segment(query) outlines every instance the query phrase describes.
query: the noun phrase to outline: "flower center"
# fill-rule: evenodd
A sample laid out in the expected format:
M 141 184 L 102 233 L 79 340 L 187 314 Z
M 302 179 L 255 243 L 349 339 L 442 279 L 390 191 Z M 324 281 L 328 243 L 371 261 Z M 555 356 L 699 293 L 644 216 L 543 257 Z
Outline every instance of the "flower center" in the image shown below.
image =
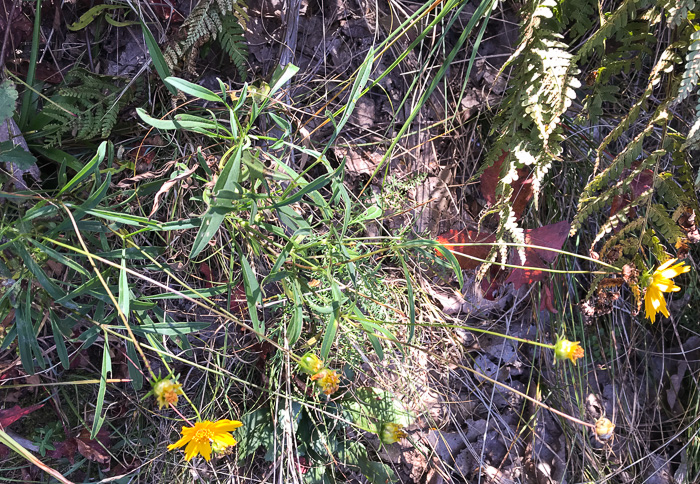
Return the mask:
M 213 433 L 211 430 L 207 429 L 201 429 L 197 431 L 192 440 L 193 440 L 200 443 L 203 442 L 208 442 L 213 437 Z

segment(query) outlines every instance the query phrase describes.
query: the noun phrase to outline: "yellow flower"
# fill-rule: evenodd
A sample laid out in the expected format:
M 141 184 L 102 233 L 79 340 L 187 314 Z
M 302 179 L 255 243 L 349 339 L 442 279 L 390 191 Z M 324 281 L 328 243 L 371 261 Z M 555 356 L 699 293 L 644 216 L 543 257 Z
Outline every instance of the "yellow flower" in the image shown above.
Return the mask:
M 610 420 L 604 417 L 602 417 L 595 421 L 595 428 L 596 438 L 601 441 L 610 440 L 608 439 L 612 438 L 615 426 Z
M 397 442 L 401 439 L 406 437 L 408 435 L 402 430 L 403 426 L 394 423 L 389 422 L 383 424 L 379 435 L 380 441 L 385 444 L 391 444 Z
M 689 272 L 691 268 L 682 262 L 674 265 L 673 264 L 678 260 L 674 258 L 667 261 L 657 268 L 652 274 L 647 276 L 643 282 L 647 284 L 646 292 L 644 298 L 646 316 L 654 323 L 656 318 L 656 314 L 660 312 L 667 317 L 670 315 L 667 308 L 665 299 L 663 295 L 664 292 L 676 292 L 680 290 L 680 287 L 675 285 L 671 279 L 683 273 Z
M 224 419 L 214 422 L 208 421 L 196 422 L 193 427 L 183 427 L 181 432 L 183 437 L 175 443 L 168 446 L 168 450 L 172 450 L 187 445 L 185 449 L 185 459 L 188 461 L 198 454 L 200 454 L 208 461 L 210 460 L 213 442 L 217 450 L 236 445 L 236 441 L 229 432 L 233 431 L 237 428 L 242 426 L 242 422 Z
M 153 386 L 153 392 L 159 405 L 159 409 L 170 404 L 176 405 L 178 400 L 178 395 L 184 395 L 181 384 L 174 380 L 167 378 L 155 382 Z
M 314 353 L 308 352 L 302 356 L 299 362 L 299 367 L 302 372 L 309 375 L 313 375 L 319 372 L 323 369 L 323 362 Z
M 311 380 L 315 381 L 316 385 L 327 395 L 330 395 L 339 389 L 339 376 L 334 370 L 330 370 L 326 368 L 311 376 Z
M 559 337 L 557 342 L 554 347 L 555 359 L 554 363 L 558 360 L 570 359 L 575 366 L 576 360 L 584 356 L 584 351 L 578 342 L 572 342 L 567 340 L 562 337 Z

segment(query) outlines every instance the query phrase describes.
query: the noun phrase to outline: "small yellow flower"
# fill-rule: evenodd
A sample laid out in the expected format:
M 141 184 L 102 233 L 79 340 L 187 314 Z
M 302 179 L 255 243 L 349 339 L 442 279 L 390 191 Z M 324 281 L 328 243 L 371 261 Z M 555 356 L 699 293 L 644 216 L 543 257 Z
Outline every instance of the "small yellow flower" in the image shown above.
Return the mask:
M 612 438 L 615 426 L 610 420 L 604 417 L 602 417 L 595 421 L 595 428 L 596 438 L 601 441 L 605 441 Z
M 308 352 L 302 356 L 299 362 L 299 367 L 302 372 L 309 375 L 313 375 L 319 373 L 323 368 L 323 362 L 314 353 Z
M 171 404 L 176 406 L 178 399 L 178 395 L 184 395 L 182 389 L 182 385 L 172 379 L 166 378 L 156 382 L 153 386 L 153 392 L 159 405 L 159 409 Z
M 680 287 L 675 285 L 671 279 L 683 273 L 689 272 L 691 268 L 682 262 L 673 265 L 678 260 L 674 258 L 667 261 L 660 266 L 650 275 L 644 277 L 642 283 L 647 285 L 644 298 L 646 315 L 654 324 L 656 317 L 656 313 L 661 312 L 666 318 L 670 316 L 663 293 L 666 292 L 676 292 L 680 291 Z
M 381 430 L 379 434 L 380 441 L 385 444 L 391 444 L 397 442 L 401 439 L 406 437 L 408 435 L 402 430 L 403 426 L 393 423 L 390 422 L 382 424 Z
M 311 380 L 315 381 L 316 386 L 322 390 L 325 395 L 330 395 L 339 389 L 339 376 L 335 370 L 330 370 L 326 368 L 311 376 Z
M 572 342 L 567 340 L 562 337 L 559 337 L 554 347 L 555 359 L 554 363 L 559 360 L 570 359 L 575 366 L 576 360 L 584 356 L 584 351 L 578 342 Z
M 208 421 L 196 422 L 193 427 L 182 427 L 182 438 L 175 443 L 168 446 L 168 450 L 172 450 L 187 445 L 185 449 L 185 459 L 188 461 L 198 454 L 200 454 L 209 462 L 212 450 L 212 442 L 218 451 L 237 444 L 230 432 L 242 426 L 241 421 L 235 421 L 224 419 L 214 422 Z

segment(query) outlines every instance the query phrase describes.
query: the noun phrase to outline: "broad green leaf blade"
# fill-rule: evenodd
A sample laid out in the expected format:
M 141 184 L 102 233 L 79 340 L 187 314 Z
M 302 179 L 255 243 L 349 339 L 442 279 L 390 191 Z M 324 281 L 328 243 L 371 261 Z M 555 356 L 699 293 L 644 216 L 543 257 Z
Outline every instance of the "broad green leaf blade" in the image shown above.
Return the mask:
M 189 95 L 205 100 L 215 102 L 226 102 L 221 98 L 210 90 L 206 88 L 180 78 L 174 77 L 168 77 L 164 79 L 165 83 L 170 85 L 177 89 L 178 89 Z
M 288 64 L 282 69 L 278 66 L 273 74 L 271 82 L 271 86 L 269 94 L 270 98 L 280 89 L 299 71 L 299 67 L 292 64 Z
M 158 76 L 163 80 L 171 76 L 170 69 L 156 40 L 145 23 L 140 22 L 146 45 L 149 52 Z M 177 95 L 177 90 L 169 84 L 165 84 L 172 95 Z M 140 17 L 140 12 L 135 11 L 136 14 Z
M 294 345 L 299 338 L 301 334 L 303 323 L 303 298 L 301 288 L 298 279 L 293 279 L 292 288 L 294 298 L 293 302 L 292 317 L 287 330 L 287 336 L 290 347 Z
M 106 382 L 112 372 L 111 358 L 109 350 L 108 333 L 104 330 L 103 356 L 101 373 L 97 399 L 94 416 L 93 424 L 90 436 L 91 439 L 95 439 L 106 417 L 106 412 L 104 415 L 102 412 L 106 390 Z
M 138 107 L 136 110 L 138 116 L 146 123 L 153 127 L 158 129 L 169 130 L 178 130 L 178 125 L 171 120 L 162 120 L 155 118 L 151 117 L 143 108 Z
M 241 263 L 243 280 L 247 303 L 253 328 L 258 334 L 260 341 L 264 335 L 265 328 L 263 327 L 262 323 L 258 318 L 257 311 L 258 305 L 262 304 L 262 294 L 261 289 L 249 263 L 244 254 L 241 254 Z
M 331 303 L 333 310 L 323 338 L 321 349 L 321 360 L 327 360 L 331 347 L 334 342 L 341 316 L 341 307 L 345 300 L 336 281 L 332 278 L 331 285 L 332 303 Z
M 223 222 L 226 215 L 212 210 L 204 215 L 202 218 L 202 224 L 195 238 L 189 257 L 192 259 L 199 255 L 203 249 L 207 246 L 209 242 L 214 236 Z
M 131 296 L 126 269 L 126 259 L 124 256 L 124 249 L 122 249 L 123 253 L 120 270 L 119 279 L 119 284 L 118 305 L 127 320 L 129 319 Z
M 15 309 L 15 324 L 17 331 L 18 344 L 21 362 L 24 369 L 29 375 L 33 375 L 35 371 L 34 361 L 35 356 L 43 367 L 44 361 L 42 353 L 37 340 L 31 316 L 31 290 L 27 290 L 25 300 L 20 302 Z
M 268 407 L 263 407 L 244 415 L 240 419 L 243 425 L 235 436 L 238 441 L 236 448 L 238 457 L 240 461 L 245 459 L 259 448 L 262 447 L 269 449 L 273 447 L 275 437 L 271 415 Z
M 8 141 L 0 143 L 0 163 L 12 163 L 20 170 L 28 170 L 36 165 L 37 159 L 29 152 L 19 145 L 15 145 L 12 141 Z
M 70 363 L 64 338 L 63 334 L 60 330 L 58 323 L 57 325 L 56 317 L 53 311 L 51 311 L 50 314 L 51 325 L 57 352 L 60 361 L 64 369 L 68 370 L 70 367 Z
M 81 171 L 62 188 L 57 195 L 57 197 L 69 191 L 88 176 L 94 171 L 99 169 L 99 165 L 105 158 L 107 147 L 107 142 L 103 141 L 99 146 L 96 154 Z
M 128 368 L 129 376 L 132 380 L 132 385 L 135 391 L 139 391 L 143 386 L 143 376 L 141 368 L 141 364 L 134 343 L 130 341 L 126 341 L 126 351 L 128 359 Z
M 16 252 L 20 257 L 29 271 L 32 273 L 42 288 L 55 300 L 59 300 L 67 295 L 66 293 L 55 284 L 51 280 L 44 272 L 34 260 L 26 249 L 22 241 L 18 241 L 13 243 Z
M 12 116 L 15 110 L 18 93 L 13 83 L 6 79 L 0 84 L 0 125 L 2 125 L 6 120 Z

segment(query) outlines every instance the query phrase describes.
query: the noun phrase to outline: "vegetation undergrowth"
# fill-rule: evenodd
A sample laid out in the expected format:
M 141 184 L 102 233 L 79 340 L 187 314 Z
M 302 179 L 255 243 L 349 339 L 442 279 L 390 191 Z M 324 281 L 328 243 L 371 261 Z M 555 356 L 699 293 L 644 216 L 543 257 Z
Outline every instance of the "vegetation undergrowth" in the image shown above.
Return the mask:
M 0 411 L 0 479 L 72 482 L 233 482 L 243 478 L 264 482 L 426 482 L 436 474 L 462 483 L 501 478 L 516 482 L 643 482 L 663 471 L 681 483 L 698 479 L 697 306 L 697 172 L 698 110 L 685 107 L 696 95 L 700 42 L 694 2 L 527 0 L 520 9 L 494 0 L 427 2 L 409 10 L 390 0 L 373 28 L 343 18 L 345 34 L 381 27 L 345 61 L 335 46 L 324 78 L 300 52 L 298 66 L 285 53 L 266 77 L 248 68 L 260 29 L 253 3 L 202 0 L 193 8 L 167 46 L 160 39 L 164 21 L 175 14 L 114 2 L 76 11 L 67 29 L 100 39 L 55 88 L 36 80 L 41 37 L 41 1 L 36 5 L 27 76 L 4 72 L 0 92 L 2 185 L 0 325 L 0 389 L 6 403 Z M 128 28 L 142 36 L 155 72 L 98 73 L 95 64 L 111 34 Z M 496 69 L 476 62 L 495 22 L 512 23 L 503 8 L 517 12 L 521 36 Z M 478 116 L 464 114 L 477 73 L 494 75 Z M 196 73 L 206 63 L 228 65 L 241 82 Z M 490 95 L 502 78 L 506 86 L 489 110 Z M 451 161 L 450 152 L 469 154 L 462 165 Z

